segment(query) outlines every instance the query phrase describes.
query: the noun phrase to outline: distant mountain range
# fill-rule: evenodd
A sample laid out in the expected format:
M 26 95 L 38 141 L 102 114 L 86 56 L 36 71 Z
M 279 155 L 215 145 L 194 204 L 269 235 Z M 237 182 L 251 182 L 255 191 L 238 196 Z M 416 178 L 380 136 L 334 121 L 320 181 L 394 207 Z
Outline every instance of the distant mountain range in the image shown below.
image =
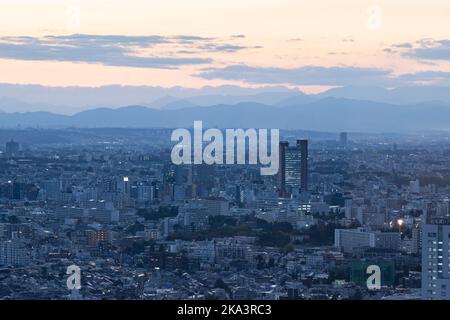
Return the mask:
M 241 102 L 255 102 L 271 104 L 293 95 L 301 94 L 300 91 L 283 87 L 275 86 L 256 88 L 246 88 L 228 85 L 215 87 L 206 86 L 198 89 L 177 87 L 168 88 L 148 86 L 129 86 L 113 85 L 98 87 L 49 87 L 38 85 L 0 84 L 0 109 L 7 112 L 46 111 L 64 114 L 72 114 L 89 109 L 104 107 L 116 108 L 128 105 L 140 105 L 155 108 L 163 108 L 167 105 L 173 103 L 183 107 L 188 105 L 195 106 L 206 106 L 218 104 L 235 104 Z
M 311 99 L 308 95 L 292 95 L 272 105 L 253 102 L 242 102 L 234 104 L 217 104 L 209 106 L 194 106 L 192 102 L 184 104 L 178 101 L 167 99 L 167 104 L 159 109 L 140 106 L 130 106 L 118 108 L 100 108 L 79 112 L 72 115 L 66 115 L 48 112 L 28 112 L 0 113 L 0 127 L 6 128 L 25 127 L 57 128 L 72 127 L 88 127 L 92 128 L 107 127 L 153 127 L 168 128 L 191 127 L 194 120 L 202 120 L 205 127 L 234 128 L 277 128 L 289 130 L 295 129 L 334 132 L 344 131 L 373 133 L 442 130 L 450 130 L 450 103 L 435 101 L 402 105 L 344 98 L 324 97 Z M 396 97 L 402 96 L 397 92 Z
M 281 86 L 273 86 L 254 88 L 246 88 L 235 86 L 202 87 L 197 89 L 177 87 L 167 88 L 147 86 L 126 86 L 114 85 L 98 87 L 48 87 L 36 85 L 0 84 L 0 110 L 7 112 L 22 112 L 45 111 L 59 114 L 72 115 L 82 111 L 104 107 L 111 108 L 119 108 L 123 106 L 135 105 L 164 110 L 175 110 L 196 107 L 206 107 L 220 105 L 233 105 L 243 103 L 256 103 L 280 107 L 304 105 L 320 101 L 326 98 L 339 98 L 353 100 L 373 101 L 378 103 L 398 105 L 413 105 L 433 101 L 439 101 L 450 104 L 450 87 L 423 86 L 409 87 L 402 87 L 390 90 L 376 87 L 341 87 L 328 90 L 319 94 L 305 94 L 298 90 Z

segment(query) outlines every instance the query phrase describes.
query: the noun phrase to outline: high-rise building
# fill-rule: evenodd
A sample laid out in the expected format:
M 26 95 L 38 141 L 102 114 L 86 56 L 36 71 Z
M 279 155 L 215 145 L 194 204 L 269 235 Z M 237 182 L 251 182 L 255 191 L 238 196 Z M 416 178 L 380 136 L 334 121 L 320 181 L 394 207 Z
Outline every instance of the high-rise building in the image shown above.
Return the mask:
M 300 174 L 301 178 L 301 190 L 303 193 L 308 191 L 308 140 L 297 140 L 297 144 L 300 149 L 301 157 L 301 170 Z
M 279 170 L 277 178 L 278 180 L 278 188 L 279 196 L 281 197 L 285 197 L 287 192 L 286 191 L 286 170 L 285 166 L 286 160 L 286 151 L 289 146 L 289 143 L 285 141 L 281 141 L 279 144 Z
M 411 233 L 412 231 L 411 242 L 412 242 L 411 249 L 411 253 L 416 254 L 417 254 L 420 252 L 422 245 L 422 227 L 420 226 L 416 226 L 412 228 Z
M 450 300 L 450 218 L 446 217 L 435 217 L 429 219 L 422 229 L 422 298 L 432 300 Z
M 130 193 L 131 187 L 131 182 L 129 177 L 122 177 L 118 179 L 116 183 L 117 192 L 126 194 L 127 195 L 131 194 Z
M 308 189 L 308 140 L 297 140 L 296 146 L 289 146 L 289 143 L 284 141 L 279 143 L 279 158 L 280 163 L 278 177 L 278 188 L 280 197 L 287 197 L 293 194 L 296 194 L 300 192 L 306 192 Z

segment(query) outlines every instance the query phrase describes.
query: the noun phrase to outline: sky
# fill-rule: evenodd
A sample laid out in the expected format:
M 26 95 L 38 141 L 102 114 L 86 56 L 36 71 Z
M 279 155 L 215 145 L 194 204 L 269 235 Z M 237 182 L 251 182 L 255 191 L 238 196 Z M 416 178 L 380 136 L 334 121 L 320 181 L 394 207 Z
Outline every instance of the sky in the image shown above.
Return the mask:
M 355 85 L 393 87 L 416 85 L 450 85 L 450 2 L 446 0 L 339 0 L 214 0 L 127 0 L 86 0 L 0 0 L 0 83 L 37 84 L 48 86 L 99 86 L 112 84 L 161 86 L 166 87 L 178 86 L 195 88 L 231 84 L 249 87 L 268 85 L 283 85 L 314 93 L 331 87 Z

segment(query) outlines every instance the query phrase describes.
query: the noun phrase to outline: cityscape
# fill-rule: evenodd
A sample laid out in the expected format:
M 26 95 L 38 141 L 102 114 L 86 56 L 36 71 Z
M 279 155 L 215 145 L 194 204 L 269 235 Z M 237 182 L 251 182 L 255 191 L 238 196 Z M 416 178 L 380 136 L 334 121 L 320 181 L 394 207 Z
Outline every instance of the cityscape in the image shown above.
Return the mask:
M 35 309 L 18 307 L 23 301 L 44 307 L 45 315 L 52 313 L 54 304 L 67 305 L 60 317 L 85 304 L 106 304 L 127 317 L 141 305 L 146 315 L 174 316 L 178 319 L 248 316 L 272 318 L 284 312 L 297 316 L 310 306 L 316 315 L 328 310 L 317 303 L 342 307 L 346 316 L 353 312 L 353 301 L 372 304 L 363 311 L 389 313 L 383 306 L 391 304 L 405 316 L 397 301 L 450 300 L 450 3 L 440 0 L 212 0 L 136 0 L 122 1 L 100 0 L 0 0 L 0 306 L 14 305 L 14 312 Z
M 448 157 L 450 146 L 448 134 L 377 136 L 365 135 L 354 136 L 345 132 L 333 136 L 302 139 L 301 132 L 283 131 L 280 145 L 280 170 L 276 176 L 262 176 L 257 165 L 174 165 L 170 160 L 169 129 L 118 130 L 116 139 L 112 129 L 67 129 L 64 135 L 81 136 L 66 144 L 44 143 L 30 146 L 8 137 L 4 145 L 1 160 L 0 261 L 1 299 L 80 299 L 209 300 L 214 299 L 259 300 L 303 299 L 307 300 L 384 299 L 448 299 L 447 285 L 450 280 L 448 243 L 449 187 Z M 68 291 L 66 268 L 73 264 L 81 269 L 81 287 Z M 381 285 L 375 291 L 367 286 L 367 266 L 380 266 Z M 47 131 L 22 129 L 20 134 L 24 139 Z M 139 141 L 135 135 L 145 136 L 147 142 Z

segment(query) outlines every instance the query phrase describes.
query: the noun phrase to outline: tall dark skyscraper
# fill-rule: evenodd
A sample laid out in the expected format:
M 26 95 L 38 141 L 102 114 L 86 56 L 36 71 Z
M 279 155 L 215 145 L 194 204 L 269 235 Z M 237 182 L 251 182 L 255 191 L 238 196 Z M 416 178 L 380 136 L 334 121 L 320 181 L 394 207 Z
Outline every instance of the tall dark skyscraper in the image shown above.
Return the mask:
M 289 147 L 289 143 L 285 141 L 281 141 L 279 145 L 279 162 L 278 183 L 278 188 L 279 196 L 281 197 L 285 197 L 287 192 L 286 191 L 286 151 Z
M 279 154 L 280 164 L 278 178 L 278 188 L 280 197 L 287 197 L 293 194 L 296 194 L 300 192 L 306 192 L 308 189 L 308 165 L 307 161 L 308 153 L 308 140 L 297 140 L 296 146 L 289 146 L 289 143 L 284 141 L 279 144 Z
M 301 180 L 301 192 L 304 193 L 308 191 L 308 140 L 297 140 L 297 145 L 300 149 L 301 159 L 300 163 L 301 165 L 300 182 Z

